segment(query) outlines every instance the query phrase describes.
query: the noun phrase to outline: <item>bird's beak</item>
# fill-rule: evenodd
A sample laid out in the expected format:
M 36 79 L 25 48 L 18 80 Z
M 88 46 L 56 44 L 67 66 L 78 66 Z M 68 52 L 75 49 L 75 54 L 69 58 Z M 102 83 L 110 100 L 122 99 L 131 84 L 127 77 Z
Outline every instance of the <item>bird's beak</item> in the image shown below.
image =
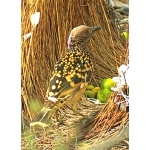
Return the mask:
M 97 26 L 93 26 L 92 29 L 93 27 L 93 31 L 97 31 L 97 30 L 101 29 L 101 28 Z

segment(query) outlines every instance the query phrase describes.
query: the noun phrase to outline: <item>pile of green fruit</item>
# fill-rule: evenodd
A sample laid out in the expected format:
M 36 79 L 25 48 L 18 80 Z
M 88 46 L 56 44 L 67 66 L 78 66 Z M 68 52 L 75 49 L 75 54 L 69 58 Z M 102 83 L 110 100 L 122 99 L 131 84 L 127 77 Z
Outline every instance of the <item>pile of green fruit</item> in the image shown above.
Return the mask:
M 110 96 L 112 92 L 111 91 L 111 87 L 114 87 L 115 85 L 115 81 L 114 83 L 113 79 L 109 78 L 106 78 L 99 82 L 99 86 L 95 87 L 92 85 L 88 85 L 86 90 L 86 94 L 88 98 L 94 98 L 98 99 L 101 103 L 106 103 Z

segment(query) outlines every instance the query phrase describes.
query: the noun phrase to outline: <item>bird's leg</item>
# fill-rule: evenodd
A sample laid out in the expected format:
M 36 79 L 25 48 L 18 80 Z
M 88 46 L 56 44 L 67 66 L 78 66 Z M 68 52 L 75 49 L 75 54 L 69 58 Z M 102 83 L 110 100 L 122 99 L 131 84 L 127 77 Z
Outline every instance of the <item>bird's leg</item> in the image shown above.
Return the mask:
M 58 122 L 57 126 L 59 127 L 60 125 L 64 125 L 64 121 L 63 120 L 65 116 L 65 114 L 62 116 L 61 112 L 62 114 L 61 110 L 58 110 L 56 116 L 56 121 Z M 58 111 L 61 115 L 60 117 L 58 113 Z
M 66 103 L 66 99 L 71 95 L 68 95 L 63 98 L 59 98 L 58 100 L 60 102 L 55 105 L 56 109 L 57 107 L 56 116 L 56 120 L 58 123 L 58 125 L 63 124 L 63 119 L 65 116 L 65 115 L 62 117 L 59 117 L 58 111 L 59 112 L 61 113 L 60 108 L 62 108 Z
M 57 125 L 58 129 L 60 127 L 58 126 L 62 124 L 62 121 L 59 117 L 58 111 L 60 110 L 57 110 L 56 115 L 56 120 L 58 124 Z

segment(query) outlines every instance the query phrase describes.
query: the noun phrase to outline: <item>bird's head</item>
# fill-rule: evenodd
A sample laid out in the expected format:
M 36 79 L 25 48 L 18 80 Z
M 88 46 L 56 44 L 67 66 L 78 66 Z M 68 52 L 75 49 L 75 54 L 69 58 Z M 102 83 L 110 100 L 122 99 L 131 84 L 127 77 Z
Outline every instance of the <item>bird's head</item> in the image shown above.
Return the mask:
M 72 29 L 71 33 L 70 33 L 67 44 L 68 44 L 68 49 L 72 48 L 70 47 L 73 46 L 75 44 L 79 44 L 84 46 L 91 35 L 96 31 L 100 29 L 100 27 L 96 26 L 90 27 L 85 25 L 81 25 L 79 26 L 78 26 Z

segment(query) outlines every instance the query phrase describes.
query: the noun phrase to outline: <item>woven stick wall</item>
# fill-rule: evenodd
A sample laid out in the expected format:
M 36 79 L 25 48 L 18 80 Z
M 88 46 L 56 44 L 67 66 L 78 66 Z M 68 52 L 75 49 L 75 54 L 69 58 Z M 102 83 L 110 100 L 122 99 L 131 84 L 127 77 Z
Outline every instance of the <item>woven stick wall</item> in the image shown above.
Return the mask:
M 32 36 L 25 41 L 22 37 L 22 52 L 21 56 L 22 60 L 22 101 L 23 110 L 26 114 L 28 119 L 31 120 L 33 116 L 30 112 L 29 108 L 28 103 L 30 99 L 37 99 L 43 103 L 45 95 L 47 88 L 49 79 L 55 63 L 66 53 L 67 49 L 67 41 L 69 33 L 73 27 L 83 24 L 90 26 L 96 25 L 101 27 L 101 30 L 92 38 L 88 47 L 91 54 L 93 58 L 95 68 L 93 74 L 91 82 L 94 84 L 98 84 L 98 81 L 102 78 L 111 77 L 117 75 L 117 65 L 126 62 L 126 48 L 124 39 L 121 37 L 118 29 L 115 25 L 112 14 L 109 7 L 105 4 L 104 0 L 63 0 L 22 0 L 22 36 L 32 31 L 32 26 L 30 20 L 30 16 L 36 12 L 40 12 L 40 21 L 39 23 L 33 32 Z

